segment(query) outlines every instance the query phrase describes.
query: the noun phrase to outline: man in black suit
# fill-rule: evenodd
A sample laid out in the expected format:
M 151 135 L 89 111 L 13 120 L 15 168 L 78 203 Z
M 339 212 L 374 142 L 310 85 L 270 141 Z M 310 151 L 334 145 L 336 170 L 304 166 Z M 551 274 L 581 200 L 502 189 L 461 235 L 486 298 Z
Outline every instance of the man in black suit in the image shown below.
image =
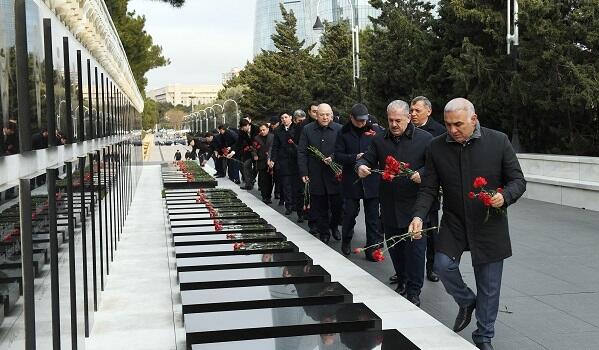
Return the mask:
M 286 209 L 285 215 L 289 215 L 295 210 L 298 216 L 298 222 L 303 222 L 303 203 L 297 189 L 301 186 L 300 182 L 297 158 L 297 146 L 298 140 L 295 138 L 297 125 L 293 123 L 290 115 L 284 112 L 280 117 L 281 122 L 274 133 L 274 138 L 270 160 L 270 166 L 276 168 L 281 180 L 281 200 L 284 204 Z
M 426 149 L 433 137 L 428 133 L 417 128 L 410 122 L 409 106 L 405 101 L 397 100 L 390 103 L 387 108 L 387 113 L 389 128 L 385 134 L 374 139 L 368 149 L 356 163 L 356 169 L 361 179 L 370 176 L 381 176 L 377 174 L 371 174 L 371 168 L 385 169 L 387 156 L 391 156 L 400 162 L 409 163 L 410 167 L 414 172 L 411 176 L 398 176 L 389 181 L 380 181 L 379 199 L 386 238 L 406 233 L 412 217 L 413 208 L 421 181 L 421 175 L 424 168 Z M 422 240 L 408 240 L 402 241 L 395 245 L 389 250 L 393 264 L 399 280 L 398 288 L 395 290 L 400 294 L 405 294 L 407 299 L 415 305 L 420 306 L 420 292 L 423 285 L 424 275 L 424 260 L 426 248 L 426 239 Z
M 516 155 L 507 136 L 500 132 L 480 126 L 473 104 L 464 98 L 452 99 L 445 107 L 444 120 L 448 131 L 446 137 L 438 137 L 433 140 L 428 150 L 425 171 L 410 227 L 415 239 L 420 239 L 423 222 L 437 197 L 441 185 L 443 189 L 443 214 L 437 242 L 434 268 L 446 289 L 460 307 L 453 329 L 458 333 L 470 323 L 472 313 L 476 308 L 477 328 L 471 336 L 479 349 L 492 350 L 491 340 L 494 336 L 494 326 L 498 311 L 503 265 L 503 260 L 512 255 L 506 208 L 522 196 L 526 188 L 526 183 Z M 464 283 L 459 268 L 461 256 L 465 250 L 470 250 L 477 288 L 477 295 Z M 475 191 L 473 181 L 478 177 L 484 177 L 487 183 L 485 189 L 495 191 L 487 206 L 477 199 L 470 199 L 469 191 Z M 497 209 L 503 209 L 503 214 Z
M 432 105 L 429 99 L 423 96 L 417 96 L 411 101 L 410 112 L 413 124 L 417 127 L 428 132 L 434 137 L 436 137 L 446 133 L 446 128 L 431 117 L 432 111 Z M 435 240 L 438 231 L 436 229 L 435 232 L 430 232 L 427 236 L 426 267 L 426 276 L 429 281 L 435 282 L 439 282 L 439 276 L 433 271 L 435 250 L 434 246 Z M 429 214 L 429 222 L 431 226 L 438 226 L 439 221 L 438 216 L 438 212 L 440 208 L 439 201 L 437 201 L 433 206 Z

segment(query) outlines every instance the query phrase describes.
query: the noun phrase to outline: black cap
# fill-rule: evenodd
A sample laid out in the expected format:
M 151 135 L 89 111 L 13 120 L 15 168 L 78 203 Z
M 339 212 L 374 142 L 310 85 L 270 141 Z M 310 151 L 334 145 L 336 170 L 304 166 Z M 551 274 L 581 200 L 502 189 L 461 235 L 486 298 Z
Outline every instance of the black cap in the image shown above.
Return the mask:
M 358 103 L 351 108 L 350 114 L 354 119 L 359 120 L 365 121 L 370 119 L 370 118 L 367 107 L 364 104 Z

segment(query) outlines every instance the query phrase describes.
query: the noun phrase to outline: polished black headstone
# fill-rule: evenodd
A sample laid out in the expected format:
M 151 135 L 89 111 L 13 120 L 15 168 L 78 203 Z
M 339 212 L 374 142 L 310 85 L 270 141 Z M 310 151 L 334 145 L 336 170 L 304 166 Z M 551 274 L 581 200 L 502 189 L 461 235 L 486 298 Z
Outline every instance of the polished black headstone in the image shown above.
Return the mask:
M 170 212 L 173 209 L 184 209 L 203 208 L 207 208 L 205 203 L 196 203 L 191 201 L 184 203 L 179 202 L 175 203 L 167 203 L 167 208 Z M 236 203 L 212 203 L 212 207 L 216 209 L 225 208 L 238 208 L 236 207 L 243 208 L 248 206 L 242 202 L 238 202 Z
M 255 350 L 301 350 L 305 349 L 312 350 L 322 349 L 333 350 L 420 350 L 420 348 L 414 344 L 397 330 L 391 328 L 390 330 L 376 331 L 354 332 L 334 333 L 288 337 L 259 339 L 251 340 L 202 344 L 197 344 L 192 346 L 192 350 L 228 350 L 232 349 Z
M 167 205 L 184 204 L 207 204 L 198 201 L 196 197 L 184 197 L 186 198 L 166 199 Z M 230 198 L 219 198 L 209 199 L 208 202 L 214 205 L 233 204 L 238 204 L 243 202 L 234 196 Z
M 250 243 L 254 242 L 277 241 L 283 241 L 287 240 L 283 234 L 275 232 L 261 232 L 263 233 L 247 234 L 242 233 L 230 234 L 215 234 L 191 235 L 175 236 L 173 239 L 175 246 L 196 245 L 211 244 L 222 244 L 239 242 Z
M 3 306 L 4 314 L 7 315 L 11 312 L 15 305 L 20 295 L 20 290 L 19 283 L 15 282 L 7 282 L 3 283 L 0 283 L 0 299 Z M 2 274 L 0 271 L 0 277 Z
M 250 224 L 246 225 L 224 225 L 221 229 L 217 231 L 214 226 L 192 227 L 173 227 L 172 230 L 173 236 L 185 235 L 206 234 L 229 233 L 244 233 L 267 232 L 276 232 L 276 229 L 272 225 L 266 224 Z
M 182 208 L 168 208 L 168 212 L 171 217 L 179 215 L 196 214 L 209 214 L 210 210 L 205 207 L 200 207 L 194 206 L 196 207 Z M 227 213 L 253 213 L 252 209 L 246 206 L 240 207 L 229 207 L 217 208 L 216 211 L 219 215 L 223 215 Z
M 180 290 L 227 288 L 251 286 L 281 284 L 330 282 L 330 276 L 320 265 L 294 265 L 290 266 L 262 267 L 242 269 L 181 272 L 179 274 Z
M 278 253 L 295 252 L 299 251 L 298 247 L 290 241 L 283 241 L 281 242 L 263 242 L 249 243 L 242 247 L 235 247 L 235 243 L 204 245 L 182 246 L 175 246 L 175 250 L 176 258 L 200 257 L 213 256 L 240 255 L 262 253 Z
M 337 282 L 326 282 L 324 283 L 307 283 L 272 285 L 214 289 L 208 289 L 181 291 L 182 309 L 184 314 L 189 313 L 223 311 L 260 308 L 317 305 L 341 303 L 351 303 L 353 298 L 350 292 Z
M 169 213 L 169 220 L 172 222 L 183 220 L 209 220 L 211 221 L 215 219 L 221 220 L 234 219 L 247 219 L 258 218 L 260 217 L 257 213 L 253 212 L 227 212 L 219 213 L 216 217 L 211 216 L 210 212 L 206 211 L 205 213 Z
M 278 253 L 248 254 L 242 255 L 214 256 L 187 258 L 180 258 L 176 259 L 177 268 L 177 272 L 192 271 L 219 270 L 226 269 L 240 269 L 256 267 L 281 266 L 308 265 L 312 263 L 312 259 L 304 253 L 296 252 L 291 253 Z
M 188 349 L 194 344 L 267 338 L 299 336 L 314 334 L 329 334 L 333 333 L 377 330 L 381 329 L 381 319 L 363 304 L 340 304 L 256 309 L 200 313 L 184 314 L 184 321 Z
M 239 225 L 243 226 L 248 225 L 263 224 L 267 224 L 266 220 L 259 218 L 248 218 L 230 219 L 226 219 L 216 218 L 212 221 L 194 219 L 182 220 L 171 221 L 171 228 L 184 227 L 209 227 L 214 228 L 214 221 L 219 221 L 223 226 L 234 225 Z

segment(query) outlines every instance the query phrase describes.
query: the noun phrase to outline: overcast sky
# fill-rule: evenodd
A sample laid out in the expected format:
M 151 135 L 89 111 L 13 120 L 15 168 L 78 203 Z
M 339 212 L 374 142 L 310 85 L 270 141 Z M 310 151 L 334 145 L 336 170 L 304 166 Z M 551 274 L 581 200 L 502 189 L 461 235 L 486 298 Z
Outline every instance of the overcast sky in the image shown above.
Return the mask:
M 158 88 L 168 84 L 221 84 L 222 74 L 234 67 L 243 67 L 248 59 L 252 59 L 255 4 L 255 0 L 187 0 L 182 8 L 177 9 L 159 1 L 147 0 L 130 0 L 129 9 L 146 16 L 146 31 L 154 38 L 154 43 L 162 46 L 164 55 L 171 60 L 171 65 L 152 70 L 147 73 L 148 89 Z

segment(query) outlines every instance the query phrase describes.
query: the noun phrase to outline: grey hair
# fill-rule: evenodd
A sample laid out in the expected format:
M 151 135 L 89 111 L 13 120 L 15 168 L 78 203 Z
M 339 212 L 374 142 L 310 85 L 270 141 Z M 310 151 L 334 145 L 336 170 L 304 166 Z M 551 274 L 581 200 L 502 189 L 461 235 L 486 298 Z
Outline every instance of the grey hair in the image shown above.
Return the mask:
M 300 109 L 296 110 L 295 110 L 293 114 L 293 117 L 299 117 L 304 118 L 306 117 L 306 113 L 302 110 Z
M 423 96 L 418 96 L 414 98 L 413 98 L 410 104 L 411 105 L 413 105 L 417 103 L 418 102 L 422 101 L 426 107 L 432 110 L 432 104 L 430 100 L 427 97 Z
M 459 97 L 461 98 L 455 98 L 447 103 L 444 109 L 444 113 L 448 113 L 460 111 L 467 111 L 468 117 L 472 117 L 476 113 L 474 105 L 469 100 Z
M 392 111 L 396 111 L 403 114 L 409 114 L 409 106 L 406 101 L 400 100 L 393 100 L 387 107 L 387 113 L 391 112 Z

